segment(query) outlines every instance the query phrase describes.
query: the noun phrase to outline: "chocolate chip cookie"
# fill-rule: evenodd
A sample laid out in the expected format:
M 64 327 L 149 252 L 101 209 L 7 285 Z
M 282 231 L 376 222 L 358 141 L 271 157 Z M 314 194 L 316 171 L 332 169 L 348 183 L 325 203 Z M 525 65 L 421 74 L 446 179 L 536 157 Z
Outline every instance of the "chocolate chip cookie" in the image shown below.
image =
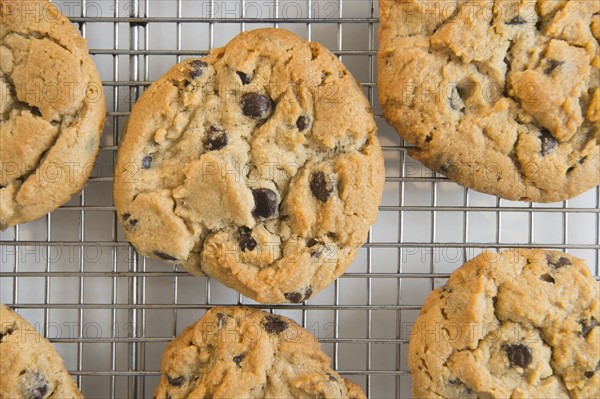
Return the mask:
M 105 106 L 101 82 L 96 68 L 88 54 L 87 44 L 67 18 L 46 0 L 0 0 L 0 140 L 3 144 L 0 148 L 0 229 L 37 219 L 65 203 L 83 188 L 93 168 L 99 148 L 105 113 Z
M 320 349 L 320 345 L 313 335 L 290 319 L 255 309 L 240 307 L 218 307 L 210 310 L 193 325 L 188 327 L 168 345 L 163 355 L 161 366 L 161 382 L 155 393 L 155 399 L 206 398 L 306 398 L 367 399 L 359 386 L 343 378 L 330 367 L 330 358 Z
M 35 399 L 58 398 L 70 399 L 83 398 L 72 378 L 64 367 L 62 359 L 51 344 L 40 335 L 36 331 L 26 320 L 4 305 L 0 305 L 0 399 Z
M 584 0 L 475 0 L 471 1 L 381 0 L 378 62 L 379 96 L 385 118 L 410 145 L 409 154 L 427 166 L 466 187 L 512 200 L 551 202 L 573 197 L 599 184 L 600 180 L 600 46 L 600 2 Z
M 344 272 L 356 255 L 376 217 L 384 182 L 383 156 L 376 134 L 376 127 L 369 104 L 360 86 L 338 59 L 321 45 L 305 41 L 290 32 L 278 29 L 261 29 L 240 34 L 223 48 L 213 50 L 207 58 L 187 60 L 175 66 L 143 94 L 133 109 L 119 149 L 114 189 L 116 209 L 127 238 L 142 255 L 182 264 L 192 274 L 206 273 L 251 298 L 264 303 L 301 302 L 323 289 Z
M 413 393 L 415 398 L 597 398 L 600 393 L 600 328 L 599 285 L 581 260 L 566 254 L 538 249 L 521 249 L 499 253 L 485 252 L 464 265 L 453 273 L 446 285 L 433 291 L 427 299 L 413 327 L 410 340 L 408 360 L 413 377 Z

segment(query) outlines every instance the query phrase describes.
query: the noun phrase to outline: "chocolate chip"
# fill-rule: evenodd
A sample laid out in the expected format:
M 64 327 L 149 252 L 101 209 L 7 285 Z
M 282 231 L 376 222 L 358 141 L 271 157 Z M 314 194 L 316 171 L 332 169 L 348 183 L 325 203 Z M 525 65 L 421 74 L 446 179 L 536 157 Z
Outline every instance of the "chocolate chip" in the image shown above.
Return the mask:
M 247 85 L 251 83 L 251 78 L 246 74 L 240 71 L 239 71 L 237 72 L 236 72 L 240 79 L 243 85 Z
M 303 296 L 302 294 L 298 292 L 293 292 L 295 293 L 285 293 L 284 296 L 286 299 L 287 300 L 292 303 L 301 303 L 303 298 Z
M 158 251 L 154 251 L 154 255 L 164 260 L 169 261 L 175 261 L 178 259 L 168 254 Z
M 523 368 L 527 367 L 532 363 L 533 357 L 531 349 L 524 345 L 520 344 L 516 344 L 505 347 L 506 353 L 511 366 L 515 366 Z
M 276 214 L 278 210 L 278 201 L 277 194 L 271 190 L 267 189 L 258 189 L 253 191 L 254 201 L 255 203 L 255 207 L 252 213 L 255 217 L 264 218 L 268 218 Z
M 172 386 L 178 387 L 184 384 L 185 380 L 183 376 L 176 377 L 172 377 L 167 374 L 167 379 L 169 384 Z
M 240 248 L 243 252 L 252 251 L 256 248 L 257 244 L 256 240 L 254 238 L 245 236 L 245 237 L 240 238 L 239 242 L 239 246 Z
M 549 274 L 548 273 L 541 275 L 539 278 L 540 280 L 551 283 L 555 283 L 555 279 Z
M 142 165 L 143 169 L 148 169 L 152 166 L 153 158 L 151 155 L 147 155 L 149 156 L 145 156 L 142 160 Z
M 266 332 L 270 333 L 279 334 L 288 328 L 288 323 L 284 320 L 278 317 L 279 316 L 270 315 L 266 316 L 263 322 L 263 327 Z
M 315 198 L 324 203 L 326 203 L 333 192 L 332 188 L 328 187 L 325 175 L 323 172 L 319 171 L 312 174 L 310 181 L 310 187 L 311 191 Z
M 221 329 L 224 327 L 225 323 L 225 321 L 229 316 L 225 314 L 221 313 L 217 313 L 216 315 L 217 319 L 218 328 Z
M 6 336 L 10 335 L 15 331 L 14 326 L 15 325 L 8 325 L 5 332 L 0 331 L 0 342 L 2 342 L 3 338 Z
M 592 378 L 595 373 L 596 372 L 600 370 L 600 361 L 599 361 L 596 366 L 595 370 L 589 371 L 587 371 L 583 374 L 588 378 Z
M 130 213 L 126 213 L 122 215 L 123 220 L 126 221 L 131 217 L 131 214 Z
M 307 241 L 307 246 L 308 248 L 312 248 L 313 247 L 319 243 L 316 239 L 312 238 Z
M 238 367 L 241 367 L 240 364 L 244 357 L 243 353 L 242 355 L 241 353 L 240 355 L 233 357 L 233 361 L 237 364 Z
M 246 236 L 251 235 L 252 231 L 251 229 L 245 226 L 243 226 L 238 228 L 238 234 L 241 236 Z
M 548 129 L 542 128 L 540 131 L 541 151 L 542 157 L 548 154 L 558 147 L 558 141 L 553 137 Z
M 337 378 L 331 374 L 330 373 L 326 373 L 329 378 L 329 381 L 332 382 L 337 382 Z
M 243 114 L 254 119 L 264 119 L 269 116 L 272 110 L 272 103 L 270 99 L 266 96 L 260 94 L 254 93 L 247 93 L 242 96 L 242 102 L 241 100 Z
M 37 371 L 22 370 L 20 373 L 18 378 L 20 391 L 23 398 L 32 399 L 44 399 L 50 390 L 49 382 L 41 372 Z
M 304 298 L 305 301 L 309 299 L 312 295 L 313 294 L 313 290 L 311 286 L 310 286 L 306 289 L 305 293 Z
M 209 151 L 214 151 L 219 150 L 223 148 L 227 145 L 229 141 L 227 133 L 221 130 L 214 127 L 211 127 L 208 132 L 207 136 L 204 140 L 204 144 L 205 148 Z
M 597 326 L 598 326 L 598 322 L 595 318 L 591 318 L 590 322 L 585 321 L 581 321 L 580 324 L 582 329 L 581 331 L 581 335 L 585 338 L 587 338 L 593 329 Z
M 313 292 L 311 285 L 305 290 L 304 294 L 297 292 L 289 293 L 285 293 L 284 296 L 289 302 L 294 303 L 300 303 L 308 299 L 312 296 Z
M 572 265 L 572 263 L 569 259 L 564 257 L 560 257 L 557 261 L 553 261 L 551 255 L 547 255 L 547 260 L 548 264 L 557 269 L 567 266 Z
M 307 129 L 308 128 L 310 123 L 310 119 L 306 116 L 303 115 L 298 118 L 296 122 L 296 125 L 299 131 L 303 131 Z
M 586 371 L 584 374 L 585 377 L 588 378 L 588 379 L 593 377 L 595 373 L 595 371 Z
M 137 225 L 138 221 L 138 219 L 132 219 L 128 222 L 129 226 L 133 227 L 133 226 Z
M 548 75 L 552 74 L 555 69 L 565 63 L 562 61 L 552 59 L 548 59 L 546 69 L 545 67 L 544 72 L 547 76 Z
M 189 63 L 189 65 L 191 69 L 190 72 L 190 76 L 194 79 L 201 77 L 203 75 L 204 71 L 208 65 L 206 62 L 199 60 L 195 60 Z
M 527 22 L 524 18 L 519 15 L 516 16 L 505 23 L 508 25 L 519 25 L 526 24 Z

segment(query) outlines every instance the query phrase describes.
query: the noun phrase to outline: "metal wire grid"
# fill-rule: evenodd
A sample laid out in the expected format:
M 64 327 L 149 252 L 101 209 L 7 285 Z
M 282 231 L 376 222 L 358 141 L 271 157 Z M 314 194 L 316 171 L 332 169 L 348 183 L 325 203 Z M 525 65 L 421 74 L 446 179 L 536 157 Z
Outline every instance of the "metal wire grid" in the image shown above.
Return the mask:
M 148 85 L 183 57 L 203 55 L 226 42 L 238 32 L 264 25 L 287 28 L 311 40 L 323 42 L 342 59 L 361 82 L 375 111 L 386 160 L 386 188 L 379 218 L 358 258 L 345 275 L 326 290 L 303 305 L 262 307 L 293 318 L 317 336 L 339 372 L 363 386 L 370 398 L 410 397 L 410 378 L 406 362 L 406 351 L 411 325 L 429 291 L 444 282 L 450 272 L 485 248 L 494 249 L 541 246 L 566 251 L 585 259 L 597 277 L 600 263 L 600 187 L 576 199 L 556 204 L 529 204 L 509 202 L 464 189 L 426 169 L 406 155 L 406 146 L 382 119 L 376 92 L 377 0 L 245 0 L 227 1 L 205 0 L 79 0 L 55 2 L 87 38 L 103 79 L 109 111 L 99 161 L 86 189 L 65 206 L 40 220 L 0 233 L 1 263 L 0 285 L 2 302 L 13 306 L 55 344 L 87 398 L 150 398 L 158 382 L 161 352 L 169 341 L 206 309 L 219 304 L 258 305 L 210 279 L 191 277 L 178 268 L 166 269 L 164 264 L 138 256 L 123 238 L 112 203 L 112 173 L 119 136 L 134 101 Z

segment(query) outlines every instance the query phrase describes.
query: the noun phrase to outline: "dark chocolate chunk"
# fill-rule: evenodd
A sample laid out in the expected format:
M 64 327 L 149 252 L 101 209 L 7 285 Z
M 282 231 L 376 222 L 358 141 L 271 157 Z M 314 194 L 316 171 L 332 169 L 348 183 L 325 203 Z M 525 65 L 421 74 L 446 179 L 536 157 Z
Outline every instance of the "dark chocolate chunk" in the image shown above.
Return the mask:
M 326 203 L 329 198 L 333 192 L 332 188 L 328 187 L 325 174 L 320 171 L 312 174 L 310 181 L 310 188 L 313 195 L 321 202 Z
M 256 189 L 258 190 L 253 190 L 253 194 L 255 203 L 255 207 L 252 213 L 255 217 L 263 218 L 267 218 L 271 217 L 277 213 L 279 204 L 278 201 L 277 194 L 271 190 L 267 189 Z
M 558 141 L 553 137 L 548 129 L 542 128 L 540 131 L 541 137 L 540 135 L 541 147 L 541 153 L 543 157 L 548 154 L 558 147 Z
M 526 24 L 527 22 L 524 18 L 519 15 L 516 16 L 505 23 L 508 25 L 519 25 Z
M 242 96 L 242 100 L 241 102 L 243 114 L 254 119 L 264 119 L 268 117 L 271 113 L 273 108 L 271 100 L 266 96 L 260 94 L 254 93 L 247 93 Z
M 293 292 L 295 293 L 285 293 L 284 296 L 286 299 L 287 300 L 292 303 L 301 303 L 303 298 L 303 296 L 302 294 L 298 292 Z
M 229 139 L 227 133 L 221 130 L 214 127 L 211 127 L 208 132 L 207 136 L 204 140 L 204 144 L 205 148 L 209 151 L 214 151 L 219 150 L 225 147 L 229 143 Z
M 172 377 L 167 374 L 167 379 L 169 384 L 172 386 L 178 387 L 184 384 L 185 380 L 183 376 L 176 377 Z
M 7 326 L 7 327 L 5 332 L 0 331 L 0 342 L 2 342 L 3 338 L 6 336 L 11 335 L 14 331 L 14 326 L 12 325 Z
M 302 115 L 304 116 L 300 116 L 297 120 L 296 125 L 299 131 L 303 131 L 307 129 L 308 128 L 310 123 L 310 119 L 306 116 Z
M 586 371 L 584 374 L 585 377 L 588 378 L 588 379 L 593 377 L 595 373 L 595 371 Z
M 236 72 L 240 79 L 243 85 L 247 85 L 251 83 L 251 78 L 246 74 L 240 71 L 239 71 L 237 72 Z
M 505 347 L 506 353 L 511 366 L 515 366 L 519 367 L 524 368 L 528 367 L 531 363 L 533 359 L 533 355 L 531 349 L 526 346 L 522 344 L 516 344 Z
M 137 225 L 138 221 L 138 219 L 131 219 L 131 221 L 130 219 L 128 223 L 129 225 L 129 226 L 133 227 L 133 226 Z
M 551 256 L 552 255 L 547 255 L 547 260 L 548 264 L 557 269 L 567 266 L 572 265 L 572 263 L 569 259 L 564 257 L 560 257 L 557 261 L 554 261 Z
M 587 338 L 593 329 L 598 326 L 598 321 L 594 318 L 590 318 L 592 319 L 588 322 L 584 320 L 580 322 L 581 328 L 581 335 L 585 338 Z
M 242 236 L 247 236 L 251 235 L 252 231 L 251 229 L 245 226 L 241 226 L 243 227 L 239 227 L 238 232 L 239 235 Z
M 225 321 L 228 316 L 228 315 L 222 313 L 218 313 L 216 314 L 218 327 L 220 329 L 222 329 L 225 324 Z
M 142 165 L 143 169 L 148 169 L 152 166 L 153 158 L 151 155 L 146 155 L 142 160 Z
M 22 370 L 19 375 L 18 379 L 19 385 L 19 389 L 23 398 L 32 399 L 43 399 L 50 392 L 50 388 L 48 380 L 45 377 L 40 371 L 36 371 Z
M 122 215 L 123 220 L 126 221 L 131 217 L 131 214 L 130 213 L 126 213 Z
M 304 298 L 305 301 L 309 299 L 312 295 L 313 294 L 313 290 L 311 286 L 310 286 L 306 289 L 305 293 Z
M 285 293 L 284 296 L 289 302 L 294 303 L 300 303 L 304 301 L 309 299 L 312 295 L 313 291 L 311 286 L 310 286 L 305 290 L 304 295 L 302 293 L 298 292 L 289 293 Z
M 154 255 L 164 260 L 169 261 L 175 261 L 178 259 L 168 254 L 158 251 L 154 251 Z
M 288 323 L 284 320 L 277 316 L 273 315 L 268 315 L 270 316 L 266 316 L 263 322 L 263 327 L 266 332 L 270 333 L 279 334 L 288 328 Z
M 548 59 L 546 68 L 544 69 L 544 73 L 547 75 L 549 75 L 553 73 L 555 69 L 565 63 L 562 61 L 552 59 Z
M 203 75 L 204 71 L 208 65 L 206 62 L 199 60 L 195 60 L 191 62 L 190 61 L 189 67 L 190 65 L 190 76 L 194 79 L 201 77 Z
M 540 280 L 551 283 L 555 283 L 555 279 L 549 274 L 548 273 L 541 275 L 539 278 Z
M 257 244 L 256 240 L 252 237 L 248 236 L 245 236 L 240 238 L 239 242 L 239 246 L 240 248 L 243 252 L 252 251 L 256 248 Z
M 307 246 L 308 248 L 312 248 L 313 247 L 319 243 L 316 239 L 312 238 L 307 241 Z
M 233 361 L 239 366 L 237 367 L 241 367 L 240 364 L 244 357 L 243 353 L 242 355 L 241 353 L 240 355 L 233 357 Z

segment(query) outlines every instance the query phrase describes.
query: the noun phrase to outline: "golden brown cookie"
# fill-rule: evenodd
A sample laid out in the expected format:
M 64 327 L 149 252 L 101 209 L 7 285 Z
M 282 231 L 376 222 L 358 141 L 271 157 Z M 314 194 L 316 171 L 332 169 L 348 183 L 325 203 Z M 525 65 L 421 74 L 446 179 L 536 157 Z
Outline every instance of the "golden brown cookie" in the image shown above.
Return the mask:
M 188 60 L 177 65 L 145 92 L 134 107 L 119 149 L 114 191 L 116 208 L 127 238 L 142 255 L 181 264 L 193 274 L 205 273 L 251 298 L 264 303 L 301 302 L 326 287 L 350 265 L 376 217 L 384 182 L 383 158 L 371 109 L 361 87 L 337 58 L 320 44 L 308 42 L 289 32 L 279 29 L 261 29 L 240 34 L 223 48 L 213 50 L 207 58 Z
M 96 68 L 89 55 L 85 41 L 67 18 L 46 0 L 0 0 L 0 142 L 0 229 L 37 219 L 62 205 L 83 188 L 93 168 L 99 148 L 105 113 L 105 106 L 101 82 Z
M 570 198 L 600 184 L 600 46 L 600 2 L 585 0 L 475 0 L 471 1 L 381 0 L 378 63 L 379 96 L 385 118 L 411 146 L 408 153 L 433 170 L 447 176 L 464 186 L 512 200 L 551 202 Z
M 335 371 L 330 368 L 330 359 L 321 349 L 319 343 L 313 335 L 290 319 L 259 310 L 242 307 L 218 307 L 210 310 L 192 326 L 188 327 L 168 345 L 163 355 L 161 366 L 161 382 L 155 393 L 156 399 L 211 398 L 280 398 L 367 399 L 360 386 L 343 378 Z
M 62 359 L 51 344 L 43 337 L 23 318 L 4 305 L 0 305 L 0 399 L 48 399 L 52 398 L 71 399 L 78 399 L 83 398 L 74 381 L 65 368 Z
M 499 253 L 485 252 L 464 265 L 453 273 L 446 285 L 433 291 L 428 297 L 412 329 L 408 359 L 413 378 L 413 393 L 415 398 L 439 399 L 466 398 L 564 398 L 593 399 L 600 395 L 600 287 L 583 261 L 563 253 L 538 249 L 518 249 Z

